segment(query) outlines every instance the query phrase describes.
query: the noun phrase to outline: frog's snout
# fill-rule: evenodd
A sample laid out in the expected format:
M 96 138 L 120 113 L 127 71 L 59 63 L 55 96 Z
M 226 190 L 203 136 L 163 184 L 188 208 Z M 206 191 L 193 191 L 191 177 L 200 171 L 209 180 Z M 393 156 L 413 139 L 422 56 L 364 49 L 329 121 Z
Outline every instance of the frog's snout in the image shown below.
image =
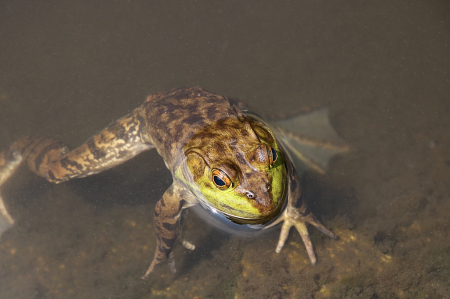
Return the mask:
M 270 185 L 268 184 L 264 186 L 256 189 L 259 189 L 257 190 L 249 190 L 245 192 L 246 197 L 251 200 L 253 200 L 256 204 L 264 209 L 271 209 L 271 208 L 273 204 L 272 200 L 272 196 L 270 192 Z

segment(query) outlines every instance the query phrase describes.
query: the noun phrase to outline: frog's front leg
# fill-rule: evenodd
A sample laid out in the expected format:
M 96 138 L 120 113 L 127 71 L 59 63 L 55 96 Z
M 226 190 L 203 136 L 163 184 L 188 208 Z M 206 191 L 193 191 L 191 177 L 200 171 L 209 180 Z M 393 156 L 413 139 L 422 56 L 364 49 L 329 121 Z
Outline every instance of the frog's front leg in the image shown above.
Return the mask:
M 273 226 L 283 221 L 283 223 L 278 243 L 275 252 L 280 253 L 289 234 L 290 228 L 294 225 L 299 233 L 306 248 L 310 260 L 313 265 L 316 263 L 316 258 L 311 240 L 310 239 L 306 224 L 307 222 L 323 233 L 336 240 L 337 236 L 320 223 L 310 210 L 308 210 L 306 202 L 302 199 L 301 206 L 297 209 L 297 202 L 301 196 L 301 189 L 300 180 L 292 163 L 288 162 L 288 170 L 290 178 L 290 184 L 288 192 L 288 203 L 286 208 L 278 219 L 268 227 Z
M 157 203 L 155 209 L 154 221 L 157 240 L 157 245 L 153 260 L 145 273 L 142 277 L 142 279 L 146 279 L 154 269 L 156 265 L 168 259 L 169 266 L 172 272 L 176 272 L 174 259 L 172 250 L 179 233 L 180 223 L 182 210 L 196 204 L 196 201 L 192 195 L 179 183 L 175 181 L 171 186 L 164 194 L 162 198 Z M 196 247 L 186 241 L 182 241 L 183 246 L 188 249 L 192 250 Z

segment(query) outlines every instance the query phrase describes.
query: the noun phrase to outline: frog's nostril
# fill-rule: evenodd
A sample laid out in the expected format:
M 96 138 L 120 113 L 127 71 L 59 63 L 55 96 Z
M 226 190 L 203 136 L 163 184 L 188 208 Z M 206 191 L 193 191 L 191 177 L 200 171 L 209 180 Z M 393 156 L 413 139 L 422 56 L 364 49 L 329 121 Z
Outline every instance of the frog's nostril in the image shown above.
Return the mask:
M 252 199 L 255 197 L 254 193 L 249 191 L 249 192 L 246 193 L 247 198 Z

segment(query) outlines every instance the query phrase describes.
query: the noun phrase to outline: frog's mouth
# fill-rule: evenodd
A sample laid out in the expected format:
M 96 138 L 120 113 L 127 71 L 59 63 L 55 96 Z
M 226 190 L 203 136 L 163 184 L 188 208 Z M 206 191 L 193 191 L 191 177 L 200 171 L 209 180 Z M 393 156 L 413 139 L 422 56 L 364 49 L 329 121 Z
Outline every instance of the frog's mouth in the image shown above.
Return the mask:
M 214 213 L 219 213 L 223 215 L 228 219 L 234 223 L 242 225 L 263 225 L 274 220 L 279 216 L 281 211 L 285 208 L 287 202 L 286 197 L 287 199 L 287 191 L 289 187 L 289 183 L 288 176 L 285 177 L 285 182 L 282 195 L 281 195 L 276 207 L 272 210 L 270 214 L 256 218 L 240 217 L 220 210 L 212 206 L 213 205 L 205 204 L 201 199 L 200 201 L 201 205 L 208 210 L 210 210 Z M 227 210 L 233 210 L 233 209 L 227 206 Z
M 286 203 L 287 203 L 286 197 L 286 193 L 285 191 L 280 201 L 276 207 L 269 215 L 259 218 L 244 218 L 238 217 L 222 212 L 221 213 L 225 215 L 228 219 L 234 223 L 244 225 L 253 225 L 258 224 L 262 225 L 274 220 L 280 215 L 280 210 L 281 212 L 284 208 Z

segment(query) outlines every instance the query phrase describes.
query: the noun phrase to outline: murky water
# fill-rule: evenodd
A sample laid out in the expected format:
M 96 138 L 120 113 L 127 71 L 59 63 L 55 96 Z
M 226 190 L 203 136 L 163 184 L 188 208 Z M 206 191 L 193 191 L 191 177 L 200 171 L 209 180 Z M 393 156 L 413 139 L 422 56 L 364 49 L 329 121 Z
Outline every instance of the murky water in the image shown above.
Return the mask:
M 44 135 L 58 138 L 73 147 L 142 103 L 148 93 L 184 86 L 198 85 L 210 91 L 242 99 L 268 114 L 286 115 L 305 106 L 327 105 L 330 110 L 332 124 L 353 149 L 350 154 L 336 159 L 326 176 L 307 174 L 304 181 L 311 208 L 341 239 L 331 240 L 310 228 L 319 261 L 314 267 L 310 265 L 300 237 L 292 231 L 286 247 L 276 255 L 277 229 L 259 238 L 245 239 L 216 232 L 191 212 L 185 219 L 185 237 L 198 246 L 193 253 L 178 246 L 175 250 L 179 273 L 174 277 L 164 264 L 146 282 L 139 279 L 153 256 L 155 242 L 152 220 L 154 206 L 171 182 L 170 174 L 155 151 L 143 154 L 126 164 L 99 175 L 58 185 L 48 184 L 23 169 L 2 188 L 2 194 L 18 224 L 0 238 L 0 298 L 433 298 L 449 298 L 450 253 L 450 130 L 450 7 L 446 1 L 312 1 L 282 2 L 238 1 L 166 1 L 160 4 L 146 1 L 115 2 L 3 1 L 0 6 L 0 149 L 4 149 L 22 135 Z

